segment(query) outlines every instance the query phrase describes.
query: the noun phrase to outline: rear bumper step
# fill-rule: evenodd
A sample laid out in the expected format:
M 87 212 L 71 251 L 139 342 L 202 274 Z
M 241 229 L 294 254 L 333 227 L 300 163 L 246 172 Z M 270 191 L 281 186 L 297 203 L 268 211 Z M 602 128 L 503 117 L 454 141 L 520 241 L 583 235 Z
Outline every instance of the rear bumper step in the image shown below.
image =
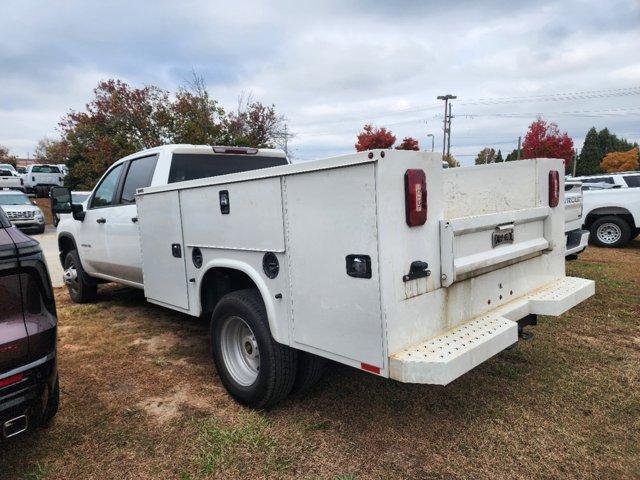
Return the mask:
M 390 377 L 402 382 L 446 385 L 486 360 L 518 341 L 518 320 L 528 315 L 559 315 L 593 295 L 595 291 L 595 283 L 591 280 L 569 277 L 565 277 L 541 288 L 521 298 L 514 300 L 445 333 L 392 355 L 390 359 Z

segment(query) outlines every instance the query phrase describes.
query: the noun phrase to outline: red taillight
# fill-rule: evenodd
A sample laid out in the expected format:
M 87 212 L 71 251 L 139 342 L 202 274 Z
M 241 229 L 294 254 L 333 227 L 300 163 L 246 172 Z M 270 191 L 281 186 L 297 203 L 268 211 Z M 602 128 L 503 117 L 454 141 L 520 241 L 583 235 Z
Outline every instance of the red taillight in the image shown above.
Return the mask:
M 2 388 L 16 383 L 24 379 L 26 375 L 23 373 L 18 373 L 20 374 L 13 375 L 4 379 L 0 379 L 0 388 Z
M 559 192 L 560 186 L 559 173 L 555 170 L 551 170 L 549 173 L 549 206 L 553 208 L 558 206 L 559 202 Z
M 361 362 L 361 369 L 368 372 L 380 375 L 380 368 L 373 365 Z
M 423 225 L 426 221 L 427 217 L 427 198 L 426 175 L 424 171 L 420 169 L 408 169 L 405 174 L 405 200 L 406 222 L 410 227 Z
M 258 154 L 258 148 L 250 148 L 228 147 L 213 147 L 214 153 L 237 154 Z

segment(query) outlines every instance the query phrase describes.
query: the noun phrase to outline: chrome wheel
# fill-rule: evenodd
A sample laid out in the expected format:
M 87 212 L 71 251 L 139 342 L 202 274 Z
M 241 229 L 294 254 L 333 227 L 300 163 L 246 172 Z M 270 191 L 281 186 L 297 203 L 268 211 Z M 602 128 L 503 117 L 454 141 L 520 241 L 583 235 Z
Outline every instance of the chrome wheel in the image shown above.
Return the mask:
M 260 358 L 258 345 L 254 333 L 246 322 L 242 318 L 235 316 L 224 319 L 220 332 L 220 344 L 222 356 L 225 366 L 229 373 L 236 382 L 243 386 L 250 386 L 256 381 L 260 367 Z
M 621 239 L 622 235 L 622 231 L 620 227 L 616 224 L 607 222 L 597 227 L 596 234 L 598 240 L 604 244 L 613 244 L 617 242 Z
M 69 261 L 66 269 L 63 274 L 63 280 L 67 287 L 75 293 L 79 292 L 78 275 L 77 270 L 74 261 Z

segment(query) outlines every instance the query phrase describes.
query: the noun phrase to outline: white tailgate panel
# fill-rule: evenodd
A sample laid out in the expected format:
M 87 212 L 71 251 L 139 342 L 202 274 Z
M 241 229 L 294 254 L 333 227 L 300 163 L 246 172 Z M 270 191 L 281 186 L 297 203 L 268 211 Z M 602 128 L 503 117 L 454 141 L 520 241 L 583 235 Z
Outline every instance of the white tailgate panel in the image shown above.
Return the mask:
M 137 202 L 140 230 L 140 234 L 142 253 L 143 276 L 145 295 L 148 299 L 185 309 L 189 309 L 189 302 L 184 258 L 186 249 L 183 243 L 181 224 L 180 204 L 178 190 L 139 196 Z M 172 244 L 180 244 L 182 253 L 181 259 L 174 257 L 172 253 Z
M 382 368 L 384 364 L 378 264 L 375 177 L 374 164 L 363 165 L 287 177 L 285 181 L 287 223 L 287 243 L 293 303 L 293 337 L 295 342 Z M 350 254 L 362 254 L 371 256 L 372 278 L 353 278 L 346 274 L 346 257 Z
M 181 191 L 181 198 L 182 209 L 185 214 L 183 218 L 185 243 L 190 246 L 244 250 L 284 252 L 284 242 L 281 187 L 280 177 L 250 181 L 188 189 Z M 220 191 L 229 191 L 230 213 L 221 214 L 220 203 Z

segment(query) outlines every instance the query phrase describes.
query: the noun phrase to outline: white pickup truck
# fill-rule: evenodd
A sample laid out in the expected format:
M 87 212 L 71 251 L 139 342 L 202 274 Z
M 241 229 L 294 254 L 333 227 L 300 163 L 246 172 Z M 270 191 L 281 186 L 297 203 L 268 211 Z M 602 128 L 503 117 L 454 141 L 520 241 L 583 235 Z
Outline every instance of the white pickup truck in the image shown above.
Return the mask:
M 566 250 L 565 255 L 568 260 L 575 260 L 581 252 L 585 250 L 588 244 L 589 235 L 589 231 L 582 228 L 583 224 L 583 200 L 582 183 L 578 181 L 573 181 L 565 180 L 565 222 Z
M 583 215 L 584 227 L 590 231 L 590 242 L 602 247 L 623 247 L 640 234 L 640 188 L 630 187 L 624 188 L 587 189 L 583 193 Z
M 243 404 L 260 408 L 274 405 L 295 390 L 306 388 L 318 378 L 324 358 L 331 359 L 380 376 L 411 383 L 447 384 L 517 341 L 525 326 L 535 324 L 537 315 L 559 315 L 594 294 L 594 281 L 565 276 L 564 183 L 562 160 L 531 160 L 443 170 L 440 155 L 423 152 L 378 150 L 290 165 L 279 151 L 168 144 L 121 159 L 108 170 L 83 205 L 72 205 L 68 188 L 52 189 L 53 210 L 63 215 L 57 229 L 60 255 L 71 298 L 80 303 L 93 299 L 99 281 L 113 281 L 143 289 L 148 301 L 177 311 L 210 319 L 212 354 L 222 382 L 233 397 Z
M 22 178 L 13 170 L 0 165 L 0 189 L 6 189 L 23 191 L 24 190 Z
M 39 197 L 46 197 L 48 194 L 51 187 L 56 186 L 63 186 L 64 175 L 57 165 L 33 164 L 26 167 L 26 172 L 22 175 L 25 191 L 28 193 L 34 193 Z

